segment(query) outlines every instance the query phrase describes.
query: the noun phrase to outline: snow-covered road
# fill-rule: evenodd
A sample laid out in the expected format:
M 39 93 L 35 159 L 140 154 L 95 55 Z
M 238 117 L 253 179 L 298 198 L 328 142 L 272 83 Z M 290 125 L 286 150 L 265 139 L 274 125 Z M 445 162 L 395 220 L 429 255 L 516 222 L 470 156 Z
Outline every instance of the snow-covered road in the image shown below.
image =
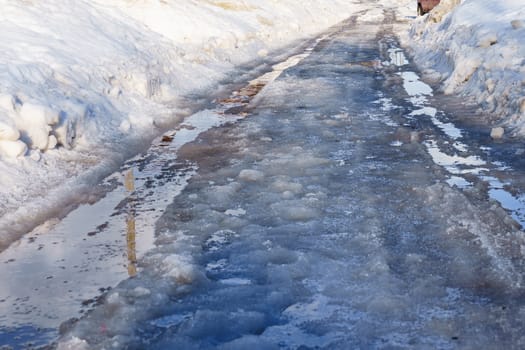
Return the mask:
M 144 155 L 132 160 L 119 172 L 105 181 L 110 190 L 102 201 L 75 212 L 38 235 L 31 236 L 2 253 L 2 274 L 13 273 L 12 284 L 0 288 L 0 338 L 13 346 L 27 340 L 41 328 L 42 339 L 53 334 L 53 327 L 82 308 L 81 298 L 90 310 L 63 324 L 58 349 L 146 348 L 151 349 L 289 349 L 310 348 L 349 349 L 388 349 L 522 348 L 525 344 L 522 328 L 523 312 L 524 237 L 519 224 L 524 222 L 519 171 L 508 157 L 494 161 L 495 147 L 452 111 L 469 112 L 466 106 L 441 108 L 430 86 L 423 83 L 397 42 L 393 29 L 397 24 L 394 14 L 387 11 L 384 16 L 355 16 L 317 40 L 268 79 L 268 75 L 219 104 L 218 109 L 201 111 Z M 23 293 L 23 267 L 33 263 L 52 270 L 39 273 L 40 290 Z M 61 311 L 60 300 L 38 300 L 48 285 L 55 297 L 66 284 L 74 284 L 69 310 Z M 83 210 L 94 219 L 86 227 L 75 227 L 74 215 Z M 42 251 L 61 255 L 48 257 L 48 265 L 35 258 Z M 76 276 L 60 276 L 56 272 L 73 268 Z M 76 242 L 67 239 L 75 229 Z M 42 324 L 31 324 L 31 319 L 42 319 Z

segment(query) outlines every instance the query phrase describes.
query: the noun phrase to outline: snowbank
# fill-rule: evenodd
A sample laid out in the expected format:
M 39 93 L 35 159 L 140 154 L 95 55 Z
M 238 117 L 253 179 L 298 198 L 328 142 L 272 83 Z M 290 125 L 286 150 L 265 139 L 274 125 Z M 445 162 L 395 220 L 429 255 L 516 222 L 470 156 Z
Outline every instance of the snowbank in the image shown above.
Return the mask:
M 470 97 L 489 118 L 488 122 L 500 124 L 512 130 L 515 135 L 525 136 L 525 8 L 522 0 L 443 0 L 440 6 L 431 11 L 428 15 L 416 20 L 405 43 L 411 47 L 416 63 L 422 67 L 427 78 L 439 82 L 445 94 L 459 94 Z
M 259 1 L 255 0 L 232 1 L 200 0 L 191 1 L 127 0 L 104 1 L 100 0 L 54 0 L 44 1 L 0 0 L 0 153 L 0 249 L 17 235 L 49 215 L 59 215 L 63 207 L 78 199 L 85 187 L 89 187 L 102 177 L 107 175 L 125 159 L 142 149 L 161 130 L 177 123 L 187 110 L 187 96 L 212 90 L 242 64 L 262 59 L 270 53 L 291 44 L 295 40 L 324 30 L 363 8 L 359 1 L 335 0 L 330 1 L 306 0 Z

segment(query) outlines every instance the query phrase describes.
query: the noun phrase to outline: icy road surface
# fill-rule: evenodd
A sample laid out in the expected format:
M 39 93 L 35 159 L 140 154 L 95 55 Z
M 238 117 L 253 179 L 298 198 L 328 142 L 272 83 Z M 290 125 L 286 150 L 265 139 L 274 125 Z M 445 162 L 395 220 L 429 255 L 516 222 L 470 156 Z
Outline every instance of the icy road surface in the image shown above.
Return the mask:
M 394 349 L 520 349 L 525 347 L 524 239 L 521 228 L 524 218 L 520 170 L 503 150 L 478 132 L 467 116 L 463 121 L 438 106 L 439 99 L 420 79 L 392 35 L 395 21 L 389 13 L 382 24 L 351 19 L 315 45 L 276 78 L 255 86 L 267 84 L 246 106 L 239 97 L 226 101 L 233 104 L 226 114 L 238 122 L 215 127 L 199 135 L 195 140 L 149 157 L 140 157 L 128 164 L 126 186 L 131 195 L 107 212 L 125 216 L 121 223 L 121 255 L 120 275 L 133 275 L 107 291 L 107 281 L 88 281 L 90 289 L 102 288 L 102 296 L 92 291 L 91 308 L 80 319 L 62 323 L 58 349 Z M 0 339 L 31 326 L 31 307 L 27 307 L 27 320 L 14 326 L 8 321 L 21 315 L 9 310 L 13 293 L 1 297 L 2 322 L 7 325 Z M 136 240 L 149 225 L 136 225 L 140 217 L 154 227 L 152 249 L 136 255 Z M 165 163 L 156 181 L 143 181 L 150 158 Z M 101 238 L 117 223 L 116 219 L 85 233 L 86 239 Z M 147 198 L 171 203 L 159 211 L 138 210 Z M 225 116 L 209 110 L 198 115 L 208 121 Z M 5 260 L 11 249 L 2 254 L 4 270 L 22 259 Z M 119 269 L 101 269 L 96 275 L 107 276 Z M 157 190 L 169 182 L 177 183 L 173 190 Z M 99 258 L 89 247 L 86 254 L 93 260 Z M 60 301 L 53 300 L 54 309 L 60 308 Z

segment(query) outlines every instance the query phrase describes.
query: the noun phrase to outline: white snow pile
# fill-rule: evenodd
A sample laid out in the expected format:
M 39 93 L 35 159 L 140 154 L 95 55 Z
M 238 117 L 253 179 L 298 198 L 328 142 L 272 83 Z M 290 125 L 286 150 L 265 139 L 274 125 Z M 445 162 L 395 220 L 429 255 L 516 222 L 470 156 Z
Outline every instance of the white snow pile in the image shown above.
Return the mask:
M 518 136 L 525 136 L 525 8 L 523 0 L 442 0 L 441 4 L 427 15 L 415 21 L 405 43 L 411 47 L 416 63 L 422 67 L 427 78 L 439 83 L 446 94 L 459 94 L 471 98 L 489 118 L 488 122 L 503 125 Z

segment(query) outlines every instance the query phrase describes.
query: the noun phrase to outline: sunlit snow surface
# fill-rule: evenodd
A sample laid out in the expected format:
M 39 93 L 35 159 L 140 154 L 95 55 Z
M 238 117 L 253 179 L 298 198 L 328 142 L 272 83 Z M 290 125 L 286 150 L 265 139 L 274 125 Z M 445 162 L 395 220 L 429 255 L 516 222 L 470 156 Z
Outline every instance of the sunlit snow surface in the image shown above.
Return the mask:
M 108 292 L 101 302 L 61 338 L 60 349 L 82 345 L 96 348 L 201 349 L 394 349 L 454 349 L 460 347 L 496 348 L 502 346 L 510 348 L 525 342 L 522 332 L 523 238 L 506 212 L 483 201 L 471 201 L 460 189 L 449 186 L 446 181 L 454 178 L 458 184 L 462 174 L 448 175 L 448 163 L 441 165 L 431 156 L 428 142 L 462 141 L 444 133 L 451 128 L 432 124 L 432 116 L 410 114 L 426 106 L 431 89 L 412 101 L 399 80 L 398 69 L 411 69 L 403 65 L 379 66 L 375 63 L 389 61 L 389 49 L 397 49 L 393 37 L 380 38 L 385 50 L 377 51 L 377 32 L 383 28 L 376 23 L 355 30 L 350 24 L 343 33 L 322 40 L 312 54 L 265 87 L 249 106 L 250 116 L 231 126 L 210 130 L 198 140 L 181 148 L 177 157 L 198 164 L 198 172 L 156 222 L 156 247 L 137 263 L 142 272 Z M 435 132 L 428 137 L 409 123 L 422 123 L 426 117 Z M 469 167 L 479 167 L 478 157 L 471 157 Z M 420 87 L 416 73 L 405 75 Z M 449 166 L 458 166 L 454 158 Z

